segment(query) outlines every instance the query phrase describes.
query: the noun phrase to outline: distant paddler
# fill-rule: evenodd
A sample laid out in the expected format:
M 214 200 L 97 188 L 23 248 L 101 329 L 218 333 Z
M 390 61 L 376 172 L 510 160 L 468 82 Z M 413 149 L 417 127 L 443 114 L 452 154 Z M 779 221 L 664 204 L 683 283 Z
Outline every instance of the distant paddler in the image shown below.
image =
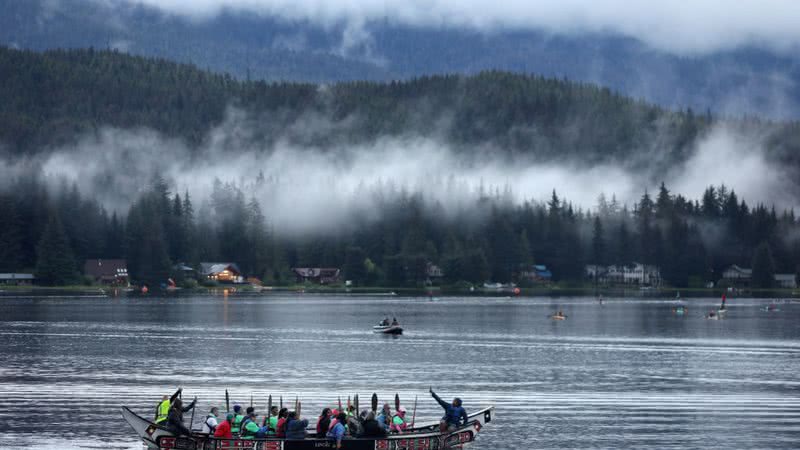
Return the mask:
M 565 315 L 564 314 L 562 310 L 559 310 L 559 311 L 551 316 L 551 319 L 556 320 L 565 320 L 567 316 Z

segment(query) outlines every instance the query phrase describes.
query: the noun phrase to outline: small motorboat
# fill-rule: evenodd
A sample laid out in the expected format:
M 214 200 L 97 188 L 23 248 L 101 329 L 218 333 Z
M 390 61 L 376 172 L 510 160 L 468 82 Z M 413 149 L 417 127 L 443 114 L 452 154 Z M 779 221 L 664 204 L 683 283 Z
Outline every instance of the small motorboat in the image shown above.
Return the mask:
M 401 335 L 403 332 L 403 328 L 398 324 L 392 324 L 388 325 L 377 325 L 373 327 L 373 333 L 384 334 Z

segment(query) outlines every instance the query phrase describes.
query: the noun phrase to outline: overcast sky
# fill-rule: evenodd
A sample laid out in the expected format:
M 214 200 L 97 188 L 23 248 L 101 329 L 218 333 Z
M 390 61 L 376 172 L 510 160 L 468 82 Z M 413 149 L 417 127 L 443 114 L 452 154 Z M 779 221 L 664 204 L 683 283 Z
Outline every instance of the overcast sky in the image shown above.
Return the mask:
M 467 27 L 488 31 L 511 29 L 536 29 L 559 33 L 577 33 L 610 31 L 639 39 L 656 48 L 680 54 L 694 54 L 734 48 L 743 45 L 755 45 L 785 51 L 800 44 L 800 0 L 491 0 L 99 0 L 139 3 L 157 7 L 167 11 L 200 19 L 211 17 L 225 8 L 291 19 L 306 19 L 321 25 L 346 23 L 351 26 L 358 26 L 371 20 L 387 18 L 397 23 L 410 25 Z

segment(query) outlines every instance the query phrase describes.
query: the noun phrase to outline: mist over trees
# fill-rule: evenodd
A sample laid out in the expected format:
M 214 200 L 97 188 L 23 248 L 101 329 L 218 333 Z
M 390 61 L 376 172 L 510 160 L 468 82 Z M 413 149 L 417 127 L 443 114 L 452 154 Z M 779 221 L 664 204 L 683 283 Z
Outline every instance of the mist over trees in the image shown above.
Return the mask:
M 246 274 L 274 284 L 293 283 L 292 267 L 336 267 L 359 286 L 419 286 L 427 279 L 426 270 L 429 262 L 443 268 L 443 283 L 524 282 L 519 274 L 533 263 L 548 265 L 558 282 L 585 282 L 585 264 L 630 265 L 633 261 L 660 266 L 665 283 L 674 287 L 702 286 L 708 281 L 719 281 L 723 269 L 732 264 L 753 268 L 754 286 L 771 287 L 773 273 L 797 273 L 800 259 L 800 223 L 791 211 L 780 212 L 764 205 L 750 206 L 725 186 L 709 187 L 701 199 L 692 200 L 671 192 L 663 184 L 654 197 L 646 191 L 636 204 L 628 206 L 601 194 L 593 211 L 580 210 L 553 190 L 549 202 L 514 204 L 500 190 L 484 193 L 455 218 L 438 214 L 441 205 L 428 203 L 419 194 L 403 193 L 386 199 L 376 217 L 354 216 L 352 227 L 304 236 L 285 236 L 273 233 L 268 209 L 263 212 L 257 198 L 248 198 L 237 186 L 217 180 L 208 199 L 196 199 L 188 192 L 174 193 L 159 174 L 122 217 L 107 212 L 94 201 L 65 184 L 58 192 L 49 189 L 33 175 L 13 182 L 0 199 L 0 216 L 19 225 L 0 228 L 0 240 L 19 257 L 10 269 L 31 268 L 48 284 L 74 283 L 86 258 L 125 258 L 134 281 L 157 285 L 181 275 L 172 267 L 179 262 L 196 267 L 202 261 L 235 261 Z M 18 195 L 28 189 L 35 195 Z
M 81 137 L 108 126 L 123 129 L 151 129 L 196 147 L 210 138 L 207 131 L 223 123 L 228 108 L 233 105 L 247 114 L 251 132 L 243 137 L 254 148 L 268 149 L 277 141 L 312 148 L 324 148 L 372 142 L 380 138 L 406 136 L 433 137 L 451 143 L 468 160 L 484 145 L 490 145 L 496 159 L 533 158 L 540 162 L 570 159 L 587 166 L 606 162 L 634 169 L 649 168 L 664 172 L 690 156 L 697 141 L 719 121 L 706 112 L 672 111 L 619 95 L 606 88 L 563 80 L 493 71 L 470 76 L 450 75 L 423 77 L 400 82 L 345 82 L 327 85 L 238 80 L 226 74 L 217 74 L 163 60 L 131 56 L 113 51 L 81 50 L 58 50 L 41 53 L 0 48 L 0 73 L 5 83 L 0 84 L 0 141 L 6 154 L 16 157 L 46 152 L 55 147 L 74 143 Z M 724 123 L 765 136 L 768 158 L 796 171 L 800 166 L 800 125 L 795 122 L 765 122 L 754 118 Z

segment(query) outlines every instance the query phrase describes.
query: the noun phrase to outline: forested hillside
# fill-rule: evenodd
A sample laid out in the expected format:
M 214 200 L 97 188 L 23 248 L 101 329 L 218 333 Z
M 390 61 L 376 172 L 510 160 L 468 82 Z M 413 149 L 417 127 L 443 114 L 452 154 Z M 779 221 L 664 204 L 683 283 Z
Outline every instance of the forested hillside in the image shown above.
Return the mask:
M 663 164 L 686 159 L 696 137 L 710 126 L 712 118 L 704 114 L 673 112 L 612 93 L 609 89 L 559 80 L 499 72 L 488 72 L 473 76 L 438 76 L 391 83 L 351 82 L 322 86 L 294 83 L 240 82 L 227 75 L 215 74 L 162 60 L 134 57 L 115 52 L 87 50 L 53 51 L 45 53 L 0 49 L 0 72 L 4 81 L 0 88 L 0 138 L 14 154 L 40 152 L 106 126 L 125 128 L 147 127 L 198 145 L 212 127 L 221 123 L 229 106 L 240 108 L 259 124 L 253 138 L 263 148 L 280 137 L 301 145 L 317 146 L 366 142 L 382 137 L 408 135 L 438 137 L 455 144 L 491 145 L 499 157 L 518 154 L 548 159 L 573 158 L 584 163 L 618 160 L 628 164 L 651 164 L 655 152 Z M 309 116 L 329 124 L 323 127 L 301 126 Z
M 793 212 L 745 202 L 727 187 L 710 188 L 697 200 L 663 187 L 655 196 L 646 192 L 628 206 L 607 196 L 587 211 L 554 192 L 548 203 L 513 202 L 496 188 L 465 201 L 460 214 L 441 215 L 442 205 L 407 190 L 379 192 L 372 208 L 354 211 L 345 227 L 331 223 L 325 233 L 288 236 L 273 231 L 270 206 L 240 184 L 217 181 L 209 197 L 178 191 L 156 173 L 139 188 L 134 205 L 116 205 L 117 213 L 105 210 L 92 193 L 45 177 L 34 167 L 3 179 L 0 201 L 0 272 L 38 267 L 42 282 L 56 284 L 75 281 L 84 258 L 127 258 L 134 280 L 161 284 L 177 262 L 236 261 L 248 274 L 283 283 L 291 281 L 290 266 L 336 266 L 358 284 L 417 285 L 424 281 L 427 262 L 443 267 L 445 283 L 519 280 L 523 268 L 535 262 L 549 265 L 559 281 L 582 281 L 584 263 L 659 264 L 668 285 L 699 286 L 718 279 L 727 264 L 754 265 L 762 287 L 771 285 L 771 272 L 796 272 L 800 258 L 800 227 Z M 591 166 L 601 161 L 655 173 L 686 161 L 700 138 L 720 122 L 709 115 L 665 110 L 591 85 L 492 71 L 473 76 L 439 76 L 392 83 L 355 82 L 321 86 L 308 84 L 245 82 L 185 65 L 105 51 L 78 50 L 38 53 L 0 48 L 0 138 L 12 164 L 110 128 L 130 130 L 153 129 L 196 150 L 212 138 L 208 131 L 223 123 L 231 107 L 243 112 L 249 151 L 269 152 L 279 139 L 325 151 L 394 136 L 428 136 L 450 144 L 466 162 L 474 155 L 522 164 L 533 159 Z M 770 123 L 754 120 L 727 122 L 727 126 L 764 135 L 768 160 L 797 168 L 800 129 L 796 123 Z M 223 141 L 215 143 L 215 151 L 242 150 Z M 107 176 L 126 175 L 124 165 Z M 271 183 L 261 178 L 247 182 Z
M 800 61 L 792 51 L 776 52 L 767 47 L 745 47 L 708 54 L 678 55 L 655 49 L 638 40 L 612 33 L 552 33 L 545 30 L 479 30 L 469 27 L 410 26 L 389 19 L 359 23 L 354 40 L 348 23 L 331 22 L 325 25 L 264 14 L 250 14 L 233 8 L 199 20 L 166 13 L 137 1 L 37 0 L 0 0 L 0 45 L 36 50 L 63 48 L 114 48 L 130 53 L 190 63 L 219 72 L 229 72 L 238 78 L 323 82 L 355 80 L 384 81 L 447 73 L 470 74 L 496 69 L 597 83 L 669 108 L 711 110 L 718 114 L 757 114 L 772 117 L 800 117 L 800 85 L 794 82 L 800 75 Z

